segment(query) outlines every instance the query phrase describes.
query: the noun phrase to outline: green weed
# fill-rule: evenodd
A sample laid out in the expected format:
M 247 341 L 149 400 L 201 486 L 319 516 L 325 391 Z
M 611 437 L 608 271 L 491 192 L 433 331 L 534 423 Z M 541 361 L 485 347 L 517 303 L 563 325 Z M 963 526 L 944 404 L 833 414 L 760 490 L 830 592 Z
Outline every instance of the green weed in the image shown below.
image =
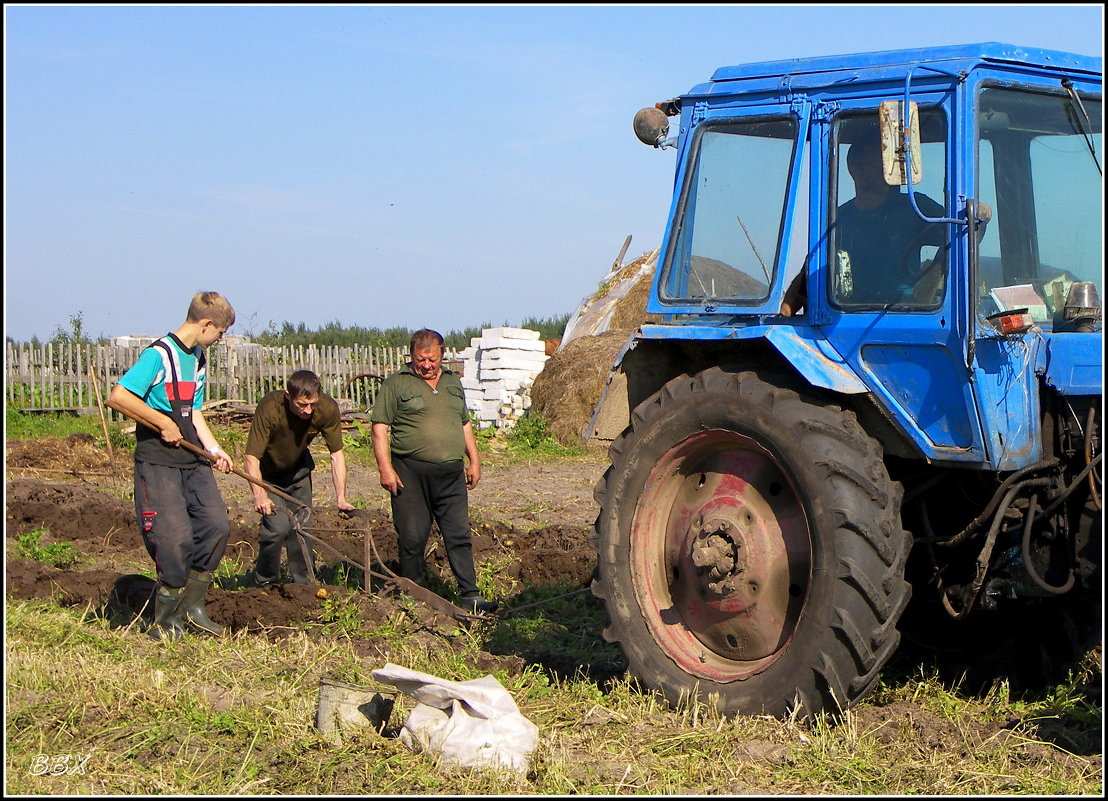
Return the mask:
M 490 600 L 504 597 L 511 593 L 513 589 L 519 586 L 518 582 L 507 574 L 506 569 L 513 561 L 513 556 L 510 552 L 498 551 L 491 556 L 483 559 L 475 565 L 478 587 L 483 597 Z
M 20 557 L 44 563 L 59 569 L 65 569 L 78 563 L 83 555 L 70 542 L 60 542 L 42 546 L 41 541 L 42 535 L 49 533 L 47 528 L 38 528 L 18 536 L 16 540 L 16 552 Z
M 490 426 L 483 428 L 474 427 L 474 435 L 479 451 L 483 453 L 488 451 L 497 437 L 498 431 L 495 426 Z
M 253 566 L 237 558 L 231 557 L 224 557 L 213 574 L 213 581 L 215 585 L 224 589 L 241 589 L 252 586 L 252 578 Z
M 566 446 L 559 443 L 549 431 L 547 421 L 540 416 L 528 414 L 518 420 L 509 433 L 509 450 L 519 453 L 547 456 L 579 456 L 586 452 L 584 447 Z
M 526 451 L 547 450 L 551 444 L 556 444 L 548 430 L 546 420 L 539 415 L 529 414 L 518 419 L 507 433 L 506 438 L 509 444 L 509 449 L 517 451 Z
M 324 598 L 321 603 L 322 610 L 321 617 L 325 632 L 333 636 L 349 637 L 359 632 L 365 623 L 360 609 L 353 600 L 353 595 L 340 598 L 334 597 Z
M 343 433 L 343 439 L 344 449 L 348 448 L 353 450 L 368 449 L 372 452 L 372 439 L 370 426 L 364 426 L 360 421 L 354 420 L 354 431 Z

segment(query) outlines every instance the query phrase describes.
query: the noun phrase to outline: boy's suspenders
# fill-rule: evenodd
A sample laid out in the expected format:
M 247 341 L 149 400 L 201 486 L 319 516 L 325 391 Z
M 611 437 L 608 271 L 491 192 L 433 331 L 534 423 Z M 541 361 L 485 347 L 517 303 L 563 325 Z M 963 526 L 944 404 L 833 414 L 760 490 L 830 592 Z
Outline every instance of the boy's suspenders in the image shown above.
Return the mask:
M 148 347 L 156 347 L 163 351 L 167 358 L 163 358 L 163 363 L 167 364 L 172 378 L 172 383 L 165 381 L 167 399 L 173 411 L 173 416 L 186 440 L 195 445 L 202 447 L 195 429 L 192 416 L 193 398 L 185 400 L 178 397 L 179 377 L 179 361 L 176 349 L 162 339 L 158 339 Z M 201 352 L 197 359 L 196 371 L 194 377 L 194 386 L 206 365 L 205 353 Z

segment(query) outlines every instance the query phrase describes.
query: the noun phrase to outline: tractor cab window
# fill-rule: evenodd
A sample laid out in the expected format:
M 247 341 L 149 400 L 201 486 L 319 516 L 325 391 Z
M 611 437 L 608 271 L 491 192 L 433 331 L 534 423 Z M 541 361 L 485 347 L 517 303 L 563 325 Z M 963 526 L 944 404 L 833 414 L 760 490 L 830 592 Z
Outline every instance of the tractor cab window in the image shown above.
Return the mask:
M 843 115 L 835 123 L 829 230 L 831 278 L 829 289 L 832 304 L 845 310 L 904 309 L 932 309 L 939 306 L 945 294 L 948 265 L 948 225 L 919 217 L 946 218 L 946 182 L 945 121 L 938 109 L 920 109 L 923 181 L 913 184 L 913 198 L 909 198 L 906 186 L 889 185 L 884 178 L 877 113 Z
M 778 257 L 790 173 L 796 148 L 797 120 L 788 118 L 707 124 L 695 143 L 696 153 L 675 222 L 675 234 L 663 266 L 661 296 L 664 301 L 701 303 L 718 306 L 753 306 L 767 301 Z
M 980 244 L 977 278 L 978 310 L 981 316 L 1025 306 L 1036 323 L 1057 323 L 1073 281 L 1092 281 L 1103 298 L 1102 184 L 1100 161 L 1103 152 L 1100 98 L 1075 97 L 1062 91 L 1050 94 L 987 86 L 980 94 L 978 108 L 978 199 L 991 205 L 994 216 Z

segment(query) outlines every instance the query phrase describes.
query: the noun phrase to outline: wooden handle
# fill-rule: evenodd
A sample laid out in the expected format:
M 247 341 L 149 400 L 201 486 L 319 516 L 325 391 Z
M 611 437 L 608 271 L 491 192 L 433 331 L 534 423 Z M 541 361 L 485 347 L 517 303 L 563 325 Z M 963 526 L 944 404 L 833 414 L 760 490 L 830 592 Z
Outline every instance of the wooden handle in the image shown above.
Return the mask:
M 243 471 L 232 466 L 231 471 L 235 474 L 279 497 L 293 504 L 298 508 L 308 508 L 306 504 L 274 487 L 249 475 Z M 182 438 L 177 444 L 187 450 L 210 461 L 214 461 L 215 457 L 200 447 Z M 116 409 L 128 417 L 158 433 L 158 429 L 145 421 L 141 420 L 121 409 Z
M 235 474 L 279 497 L 294 504 L 298 507 L 306 507 L 306 504 L 263 481 L 256 479 L 245 472 L 232 466 L 231 471 Z M 177 443 L 182 447 L 199 456 L 206 458 L 210 461 L 214 461 L 216 457 L 206 451 L 202 448 L 184 439 Z

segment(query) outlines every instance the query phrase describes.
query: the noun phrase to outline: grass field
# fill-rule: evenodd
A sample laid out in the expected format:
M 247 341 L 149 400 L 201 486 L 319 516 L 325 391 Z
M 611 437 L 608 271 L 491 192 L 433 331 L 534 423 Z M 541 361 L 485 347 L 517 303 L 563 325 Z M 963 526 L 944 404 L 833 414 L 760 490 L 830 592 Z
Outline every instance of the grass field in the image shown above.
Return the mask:
M 49 599 L 11 600 L 5 604 L 5 790 L 8 795 L 673 795 L 1055 795 L 1100 797 L 1103 790 L 1101 656 L 1099 646 L 1068 680 L 1031 697 L 1017 696 L 1002 682 L 973 691 L 899 654 L 889 663 L 876 690 L 840 720 L 791 721 L 756 717 L 724 718 L 702 704 L 674 710 L 620 670 L 620 650 L 599 638 L 607 618 L 599 604 L 580 594 L 554 599 L 553 587 L 534 596 L 549 601 L 486 626 L 431 625 L 416 605 L 370 596 L 380 614 L 362 614 L 336 596 L 316 621 L 249 631 L 241 627 L 221 639 L 190 635 L 178 643 L 162 644 L 91 604 L 81 607 Z M 371 678 L 372 671 L 389 663 L 459 681 L 494 675 L 540 732 L 527 775 L 442 767 L 432 754 L 411 752 L 396 736 L 416 702 Z M 393 698 L 396 705 L 383 732 L 358 728 L 334 744 L 313 726 L 322 677 L 364 686 Z M 57 559 L 45 539 L 7 532 L 6 561 Z M 8 415 L 9 439 L 100 432 L 68 429 L 71 423 L 15 420 Z M 511 459 L 514 470 L 542 469 L 542 461 L 490 448 L 487 460 Z

